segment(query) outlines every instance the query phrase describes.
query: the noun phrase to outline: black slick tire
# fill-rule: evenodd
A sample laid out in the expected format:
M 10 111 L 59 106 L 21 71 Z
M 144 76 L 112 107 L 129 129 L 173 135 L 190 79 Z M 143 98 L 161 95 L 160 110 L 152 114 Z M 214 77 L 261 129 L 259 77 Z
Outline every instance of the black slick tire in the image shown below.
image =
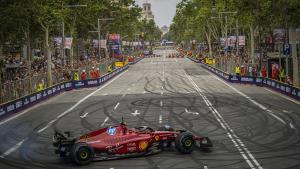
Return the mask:
M 195 142 L 193 134 L 192 134 L 188 132 L 183 132 L 179 134 L 178 135 L 175 140 L 175 147 L 180 153 L 185 154 L 189 154 L 193 151 L 195 146 Z
M 72 160 L 78 165 L 87 165 L 91 163 L 93 159 L 94 155 L 92 148 L 87 145 L 89 144 L 83 143 L 77 143 L 72 147 L 71 154 Z

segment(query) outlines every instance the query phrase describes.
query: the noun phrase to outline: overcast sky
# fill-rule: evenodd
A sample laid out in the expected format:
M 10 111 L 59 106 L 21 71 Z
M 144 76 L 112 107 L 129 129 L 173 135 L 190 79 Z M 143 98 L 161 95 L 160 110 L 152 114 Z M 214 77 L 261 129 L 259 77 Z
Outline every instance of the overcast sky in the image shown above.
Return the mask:
M 165 25 L 170 26 L 170 25 L 172 22 L 174 16 L 175 16 L 177 2 L 178 3 L 182 0 L 148 0 L 148 2 L 152 4 L 152 11 L 154 15 L 156 24 L 160 27 L 161 27 Z M 146 2 L 146 0 L 136 0 L 137 5 L 138 3 L 142 8 L 142 4 Z

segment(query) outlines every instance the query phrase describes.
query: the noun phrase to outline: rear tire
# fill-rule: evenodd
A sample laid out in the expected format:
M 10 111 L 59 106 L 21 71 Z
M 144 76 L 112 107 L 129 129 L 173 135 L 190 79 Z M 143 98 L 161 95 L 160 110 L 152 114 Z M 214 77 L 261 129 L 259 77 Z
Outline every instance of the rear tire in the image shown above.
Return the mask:
M 175 142 L 175 147 L 180 153 L 185 154 L 189 154 L 194 150 L 195 144 L 194 136 L 191 133 L 187 132 L 183 132 L 181 133 L 176 137 Z
M 91 163 L 93 159 L 94 155 L 92 148 L 87 145 L 89 144 L 83 143 L 77 143 L 73 146 L 72 151 L 72 156 L 71 156 L 74 162 L 79 165 L 87 165 Z

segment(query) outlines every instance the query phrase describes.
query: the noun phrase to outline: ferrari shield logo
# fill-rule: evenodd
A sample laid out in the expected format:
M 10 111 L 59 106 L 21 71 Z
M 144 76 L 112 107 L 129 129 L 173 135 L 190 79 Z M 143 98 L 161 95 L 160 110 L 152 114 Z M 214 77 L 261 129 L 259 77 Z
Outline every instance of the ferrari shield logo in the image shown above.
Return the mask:
M 148 146 L 148 142 L 146 141 L 142 141 L 139 143 L 139 147 L 141 151 L 144 151 Z

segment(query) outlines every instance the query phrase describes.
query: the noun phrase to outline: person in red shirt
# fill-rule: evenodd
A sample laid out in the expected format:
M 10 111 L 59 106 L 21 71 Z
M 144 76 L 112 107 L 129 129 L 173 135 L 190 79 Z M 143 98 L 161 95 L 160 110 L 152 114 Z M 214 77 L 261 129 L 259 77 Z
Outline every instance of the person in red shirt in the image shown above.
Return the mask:
M 85 70 L 82 70 L 81 76 L 81 80 L 86 80 L 87 78 L 87 74 Z
M 100 72 L 98 67 L 97 70 L 95 72 L 95 77 L 98 78 L 100 77 Z
M 95 79 L 96 78 L 95 69 L 93 66 L 92 69 L 90 72 L 90 77 L 91 79 Z
M 261 71 L 261 73 L 263 77 L 267 77 L 267 71 L 265 67 L 263 67 Z

